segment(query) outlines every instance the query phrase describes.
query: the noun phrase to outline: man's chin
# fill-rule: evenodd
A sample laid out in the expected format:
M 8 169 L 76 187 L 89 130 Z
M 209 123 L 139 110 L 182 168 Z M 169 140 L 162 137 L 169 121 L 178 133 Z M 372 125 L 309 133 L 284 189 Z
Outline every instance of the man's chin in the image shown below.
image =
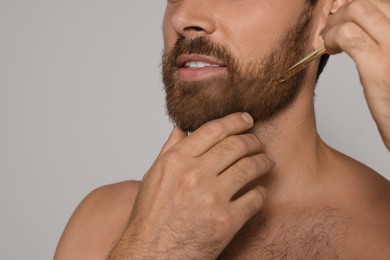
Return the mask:
M 231 98 L 236 95 L 229 81 L 225 75 L 212 75 L 214 76 L 207 77 L 193 81 L 183 81 L 177 79 L 169 82 L 165 82 L 167 112 L 172 122 L 178 127 L 187 132 L 192 132 L 208 121 L 224 116 L 228 112 L 232 102 Z
M 217 111 L 213 111 L 208 108 L 200 108 L 198 107 L 193 109 L 189 108 L 185 111 L 177 111 L 176 109 L 173 111 L 168 111 L 170 119 L 174 124 L 182 130 L 188 132 L 193 132 L 204 124 L 210 121 L 223 117 L 230 113 L 220 113 Z

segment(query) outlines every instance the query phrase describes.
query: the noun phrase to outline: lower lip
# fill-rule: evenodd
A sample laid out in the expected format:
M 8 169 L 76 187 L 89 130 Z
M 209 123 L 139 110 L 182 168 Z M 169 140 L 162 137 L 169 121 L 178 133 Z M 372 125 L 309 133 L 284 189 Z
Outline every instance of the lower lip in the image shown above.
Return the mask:
M 226 72 L 226 67 L 211 67 L 207 68 L 180 68 L 178 71 L 178 78 L 183 81 L 193 81 L 205 79 L 218 74 Z

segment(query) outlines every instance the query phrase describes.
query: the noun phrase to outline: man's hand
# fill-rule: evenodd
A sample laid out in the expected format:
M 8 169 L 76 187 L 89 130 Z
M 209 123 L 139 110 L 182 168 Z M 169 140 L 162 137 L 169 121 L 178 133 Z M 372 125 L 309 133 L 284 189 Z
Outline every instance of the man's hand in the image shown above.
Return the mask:
M 343 6 L 331 17 L 323 35 L 325 42 L 326 49 L 329 54 L 334 54 L 344 51 L 350 55 L 356 62 L 366 99 L 373 117 L 377 125 L 386 147 L 390 150 L 390 0 L 353 0 Z
M 234 196 L 250 182 L 270 171 L 275 165 L 274 161 L 264 154 L 264 147 L 253 134 L 241 134 L 253 126 L 253 119 L 246 113 L 237 113 L 205 124 L 189 136 L 175 128 L 155 162 L 144 177 L 128 223 L 128 226 L 121 239 L 111 253 L 108 259 L 215 259 L 247 221 L 260 210 L 266 197 L 266 190 L 258 185 L 237 198 Z

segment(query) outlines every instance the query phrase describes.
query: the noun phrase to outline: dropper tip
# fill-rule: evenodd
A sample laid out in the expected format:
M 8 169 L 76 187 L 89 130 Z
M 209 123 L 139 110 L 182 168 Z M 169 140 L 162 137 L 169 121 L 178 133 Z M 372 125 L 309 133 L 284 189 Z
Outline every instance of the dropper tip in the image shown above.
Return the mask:
M 283 77 L 279 79 L 279 83 L 283 83 L 286 82 L 286 78 Z

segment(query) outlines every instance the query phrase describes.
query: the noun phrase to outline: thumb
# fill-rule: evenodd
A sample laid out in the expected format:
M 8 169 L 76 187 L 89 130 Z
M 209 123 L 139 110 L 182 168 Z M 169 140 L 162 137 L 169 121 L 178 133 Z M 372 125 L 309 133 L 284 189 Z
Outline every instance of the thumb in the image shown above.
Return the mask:
M 173 146 L 183 139 L 187 136 L 187 133 L 183 131 L 176 127 L 174 127 L 168 139 L 163 146 L 159 154 L 159 156 L 160 156 L 167 151 Z

